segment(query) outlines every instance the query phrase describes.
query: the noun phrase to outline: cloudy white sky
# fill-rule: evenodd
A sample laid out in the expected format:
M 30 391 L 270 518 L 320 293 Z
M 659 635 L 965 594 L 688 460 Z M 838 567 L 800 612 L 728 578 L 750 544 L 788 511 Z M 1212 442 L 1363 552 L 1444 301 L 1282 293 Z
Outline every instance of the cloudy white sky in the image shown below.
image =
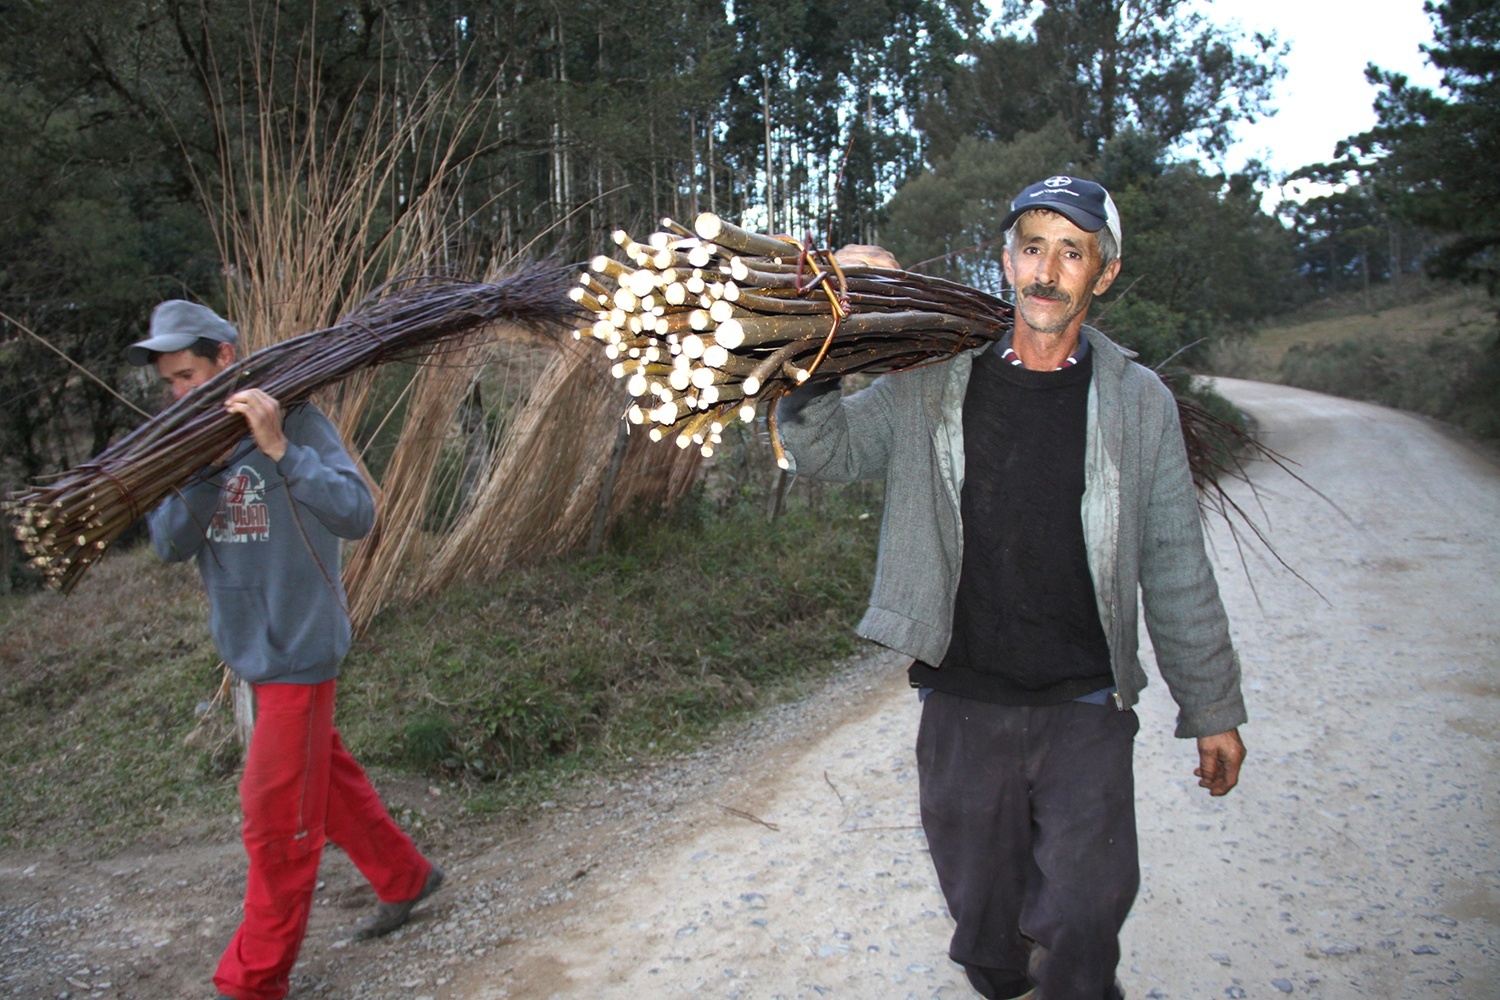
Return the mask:
M 1272 32 L 1292 48 L 1283 61 L 1287 75 L 1277 83 L 1271 104 L 1277 113 L 1252 125 L 1238 126 L 1237 139 L 1220 166 L 1236 171 L 1252 158 L 1262 161 L 1277 179 L 1308 164 L 1330 160 L 1338 142 L 1375 124 L 1372 106 L 1376 91 L 1363 76 L 1368 63 L 1406 74 L 1417 85 L 1438 88 L 1440 75 L 1428 64 L 1419 46 L 1432 41 L 1432 23 L 1423 10 L 1423 0 L 1189 0 L 1219 26 L 1239 26 L 1245 33 Z M 1314 193 L 1304 185 L 1302 190 L 1275 188 L 1267 194 L 1263 206 L 1272 210 L 1283 195 L 1294 198 Z M 1001 0 L 988 0 L 992 9 L 999 9 Z
M 1406 73 L 1415 83 L 1436 88 L 1439 76 L 1427 63 L 1418 46 L 1432 41 L 1432 26 L 1420 0 L 1200 0 L 1201 5 L 1219 25 L 1235 21 L 1247 32 L 1273 31 L 1292 48 L 1284 63 L 1288 72 L 1276 89 L 1275 116 L 1238 130 L 1239 142 L 1231 149 L 1225 165 L 1235 169 L 1252 157 L 1266 163 L 1274 174 L 1285 174 L 1307 164 L 1331 159 L 1336 142 L 1375 124 L 1372 103 L 1376 90 L 1365 81 L 1364 68 L 1371 61 L 1385 69 Z

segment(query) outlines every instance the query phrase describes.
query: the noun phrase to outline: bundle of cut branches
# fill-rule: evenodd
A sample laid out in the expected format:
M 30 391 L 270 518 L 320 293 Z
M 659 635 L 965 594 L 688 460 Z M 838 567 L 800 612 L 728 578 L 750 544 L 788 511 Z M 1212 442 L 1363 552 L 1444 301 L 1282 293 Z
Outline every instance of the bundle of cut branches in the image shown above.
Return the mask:
M 605 256 L 596 257 L 569 295 L 596 317 L 591 327 L 573 334 L 599 340 L 636 401 L 627 413 L 631 422 L 649 426 L 653 441 L 674 436 L 678 446 L 711 455 L 725 425 L 734 420 L 753 421 L 759 401 L 766 401 L 773 449 L 782 468 L 789 466 L 776 433 L 775 400 L 809 379 L 835 379 L 857 372 L 889 372 L 944 359 L 968 347 L 1002 338 L 1013 326 L 1013 307 L 999 298 L 948 280 L 891 268 L 842 267 L 831 252 L 740 228 L 705 212 L 690 231 L 667 217 L 644 244 L 619 231 L 614 237 L 628 263 Z M 1240 521 L 1264 544 L 1263 532 L 1223 487 L 1231 479 L 1250 481 L 1245 465 L 1250 457 L 1271 461 L 1289 472 L 1283 458 L 1240 429 L 1178 393 L 1178 411 L 1201 512 L 1221 516 L 1238 535 Z
M 89 461 L 32 488 L 13 494 L 5 503 L 24 551 L 49 585 L 67 594 L 121 533 L 168 494 L 191 481 L 246 433 L 244 418 L 223 408 L 226 397 L 248 388 L 260 388 L 287 407 L 360 370 L 397 360 L 413 360 L 458 347 L 493 323 L 505 322 L 545 329 L 568 322 L 576 313 L 565 294 L 570 279 L 565 269 L 541 263 L 522 266 L 485 284 L 440 277 L 420 277 L 392 283 L 334 325 L 274 344 L 240 360 Z
M 1012 307 L 998 298 L 949 280 L 888 268 L 839 266 L 832 253 L 743 229 L 705 212 L 690 231 L 669 218 L 642 244 L 621 231 L 614 234 L 626 261 L 597 256 L 570 295 L 596 318 L 592 326 L 574 333 L 599 340 L 635 400 L 627 415 L 634 424 L 647 425 L 654 441 L 672 436 L 680 448 L 695 446 L 710 457 L 727 423 L 754 420 L 758 401 L 768 401 L 774 451 L 783 468 L 788 464 L 774 429 L 774 403 L 780 396 L 812 378 L 832 379 L 859 372 L 889 372 L 951 356 L 964 348 L 1002 337 L 1011 327 Z

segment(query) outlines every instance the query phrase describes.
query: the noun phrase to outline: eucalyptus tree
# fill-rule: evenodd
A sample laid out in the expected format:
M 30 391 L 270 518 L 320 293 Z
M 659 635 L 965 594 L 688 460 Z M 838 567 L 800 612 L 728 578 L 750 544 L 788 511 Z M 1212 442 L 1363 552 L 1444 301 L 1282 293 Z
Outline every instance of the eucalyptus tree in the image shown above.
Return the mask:
M 1258 207 L 1256 168 L 1231 177 L 1193 160 L 1224 152 L 1236 126 L 1268 113 L 1284 47 L 1270 35 L 1249 35 L 1218 24 L 1185 0 L 1006 0 L 994 30 L 974 36 L 947 85 L 924 102 L 917 120 L 928 140 L 928 171 L 902 187 L 890 204 L 885 238 L 909 264 L 938 257 L 924 268 L 997 290 L 1002 282 L 999 221 L 1023 184 L 1056 172 L 1097 177 L 1110 188 L 1127 219 L 1123 275 L 1098 305 L 1105 322 L 1152 361 L 1161 361 L 1214 329 L 1246 325 L 1282 302 L 1292 268 L 1289 242 L 1278 224 Z
M 1041 129 L 1014 134 L 1006 141 L 970 136 L 961 137 L 952 151 L 901 187 L 888 205 L 888 215 L 881 232 L 881 240 L 906 267 L 918 267 L 922 272 L 947 277 L 996 294 L 1003 289 L 1000 222 L 1008 212 L 1010 197 L 1038 178 L 1057 173 L 1079 173 L 1088 155 L 1087 147 L 1068 130 L 1055 123 L 1042 123 Z
M 825 239 L 831 230 L 836 240 L 871 236 L 879 208 L 899 183 L 921 166 L 924 149 L 912 125 L 917 108 L 944 84 L 965 38 L 981 21 L 979 5 L 971 0 L 735 0 L 730 11 L 737 45 L 731 80 L 724 101 L 724 159 L 746 190 L 755 190 L 753 223 L 799 236 L 812 230 Z
M 965 66 L 948 89 L 925 107 L 920 122 L 939 150 L 949 149 L 964 133 L 1003 141 L 1057 116 L 1097 154 L 1104 144 L 1126 129 L 1150 134 L 1163 148 L 1192 149 L 1214 156 L 1227 149 L 1234 127 L 1268 113 L 1274 84 L 1284 73 L 1280 60 L 1287 50 L 1272 34 L 1242 32 L 1216 23 L 1199 6 L 1185 0 L 1004 0 L 995 32 L 973 38 Z

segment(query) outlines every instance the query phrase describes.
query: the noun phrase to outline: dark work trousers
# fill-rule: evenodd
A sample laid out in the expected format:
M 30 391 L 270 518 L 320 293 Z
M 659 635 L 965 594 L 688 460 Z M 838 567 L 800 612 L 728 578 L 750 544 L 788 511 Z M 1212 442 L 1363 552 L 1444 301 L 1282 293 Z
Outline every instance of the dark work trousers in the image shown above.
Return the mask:
M 1036 1000 L 1118 1000 L 1114 976 L 1120 957 L 1118 936 L 1139 887 L 1132 767 L 1133 739 L 1140 726 L 1135 712 L 1078 702 L 1042 707 L 998 706 L 932 690 L 924 700 L 917 745 L 922 820 L 941 887 L 956 925 L 949 952 L 983 996 L 1005 1000 L 1037 987 Z

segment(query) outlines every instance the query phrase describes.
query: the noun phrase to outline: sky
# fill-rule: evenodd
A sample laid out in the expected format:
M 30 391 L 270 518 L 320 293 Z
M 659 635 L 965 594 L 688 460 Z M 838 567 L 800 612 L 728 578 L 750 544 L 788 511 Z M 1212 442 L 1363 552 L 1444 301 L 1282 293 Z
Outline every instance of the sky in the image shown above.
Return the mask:
M 1419 46 L 1432 41 L 1432 22 L 1423 10 L 1423 0 L 1188 0 L 1218 26 L 1238 27 L 1246 34 L 1274 32 L 1279 42 L 1290 42 L 1291 50 L 1281 61 L 1287 73 L 1274 87 L 1270 105 L 1276 113 L 1253 124 L 1239 124 L 1234 131 L 1236 140 L 1224 158 L 1214 165 L 1236 171 L 1255 158 L 1267 166 L 1275 181 L 1305 165 L 1332 160 L 1336 143 L 1375 125 L 1373 103 L 1377 90 L 1365 80 L 1364 69 L 1371 61 L 1383 69 L 1404 73 L 1416 85 L 1438 89 L 1441 75 L 1429 65 Z M 1262 207 L 1271 212 L 1283 198 L 1301 200 L 1327 190 L 1301 181 L 1293 185 L 1276 184 L 1264 195 Z M 1002 0 L 986 0 L 997 14 Z
M 1274 175 L 1283 175 L 1307 164 L 1331 160 L 1336 142 L 1376 124 L 1372 105 L 1376 90 L 1363 77 L 1367 63 L 1407 74 L 1414 84 L 1437 88 L 1440 74 L 1428 64 L 1419 46 L 1432 41 L 1432 23 L 1423 10 L 1423 0 L 1199 0 L 1199 4 L 1217 25 L 1237 21 L 1244 32 L 1274 31 L 1280 40 L 1291 43 L 1291 52 L 1282 60 L 1287 74 L 1276 86 L 1272 103 L 1278 113 L 1253 125 L 1241 125 L 1223 165 L 1236 170 L 1252 157 L 1262 160 Z M 1269 192 L 1268 201 L 1275 203 L 1279 192 Z M 1288 197 L 1311 193 L 1287 190 Z

